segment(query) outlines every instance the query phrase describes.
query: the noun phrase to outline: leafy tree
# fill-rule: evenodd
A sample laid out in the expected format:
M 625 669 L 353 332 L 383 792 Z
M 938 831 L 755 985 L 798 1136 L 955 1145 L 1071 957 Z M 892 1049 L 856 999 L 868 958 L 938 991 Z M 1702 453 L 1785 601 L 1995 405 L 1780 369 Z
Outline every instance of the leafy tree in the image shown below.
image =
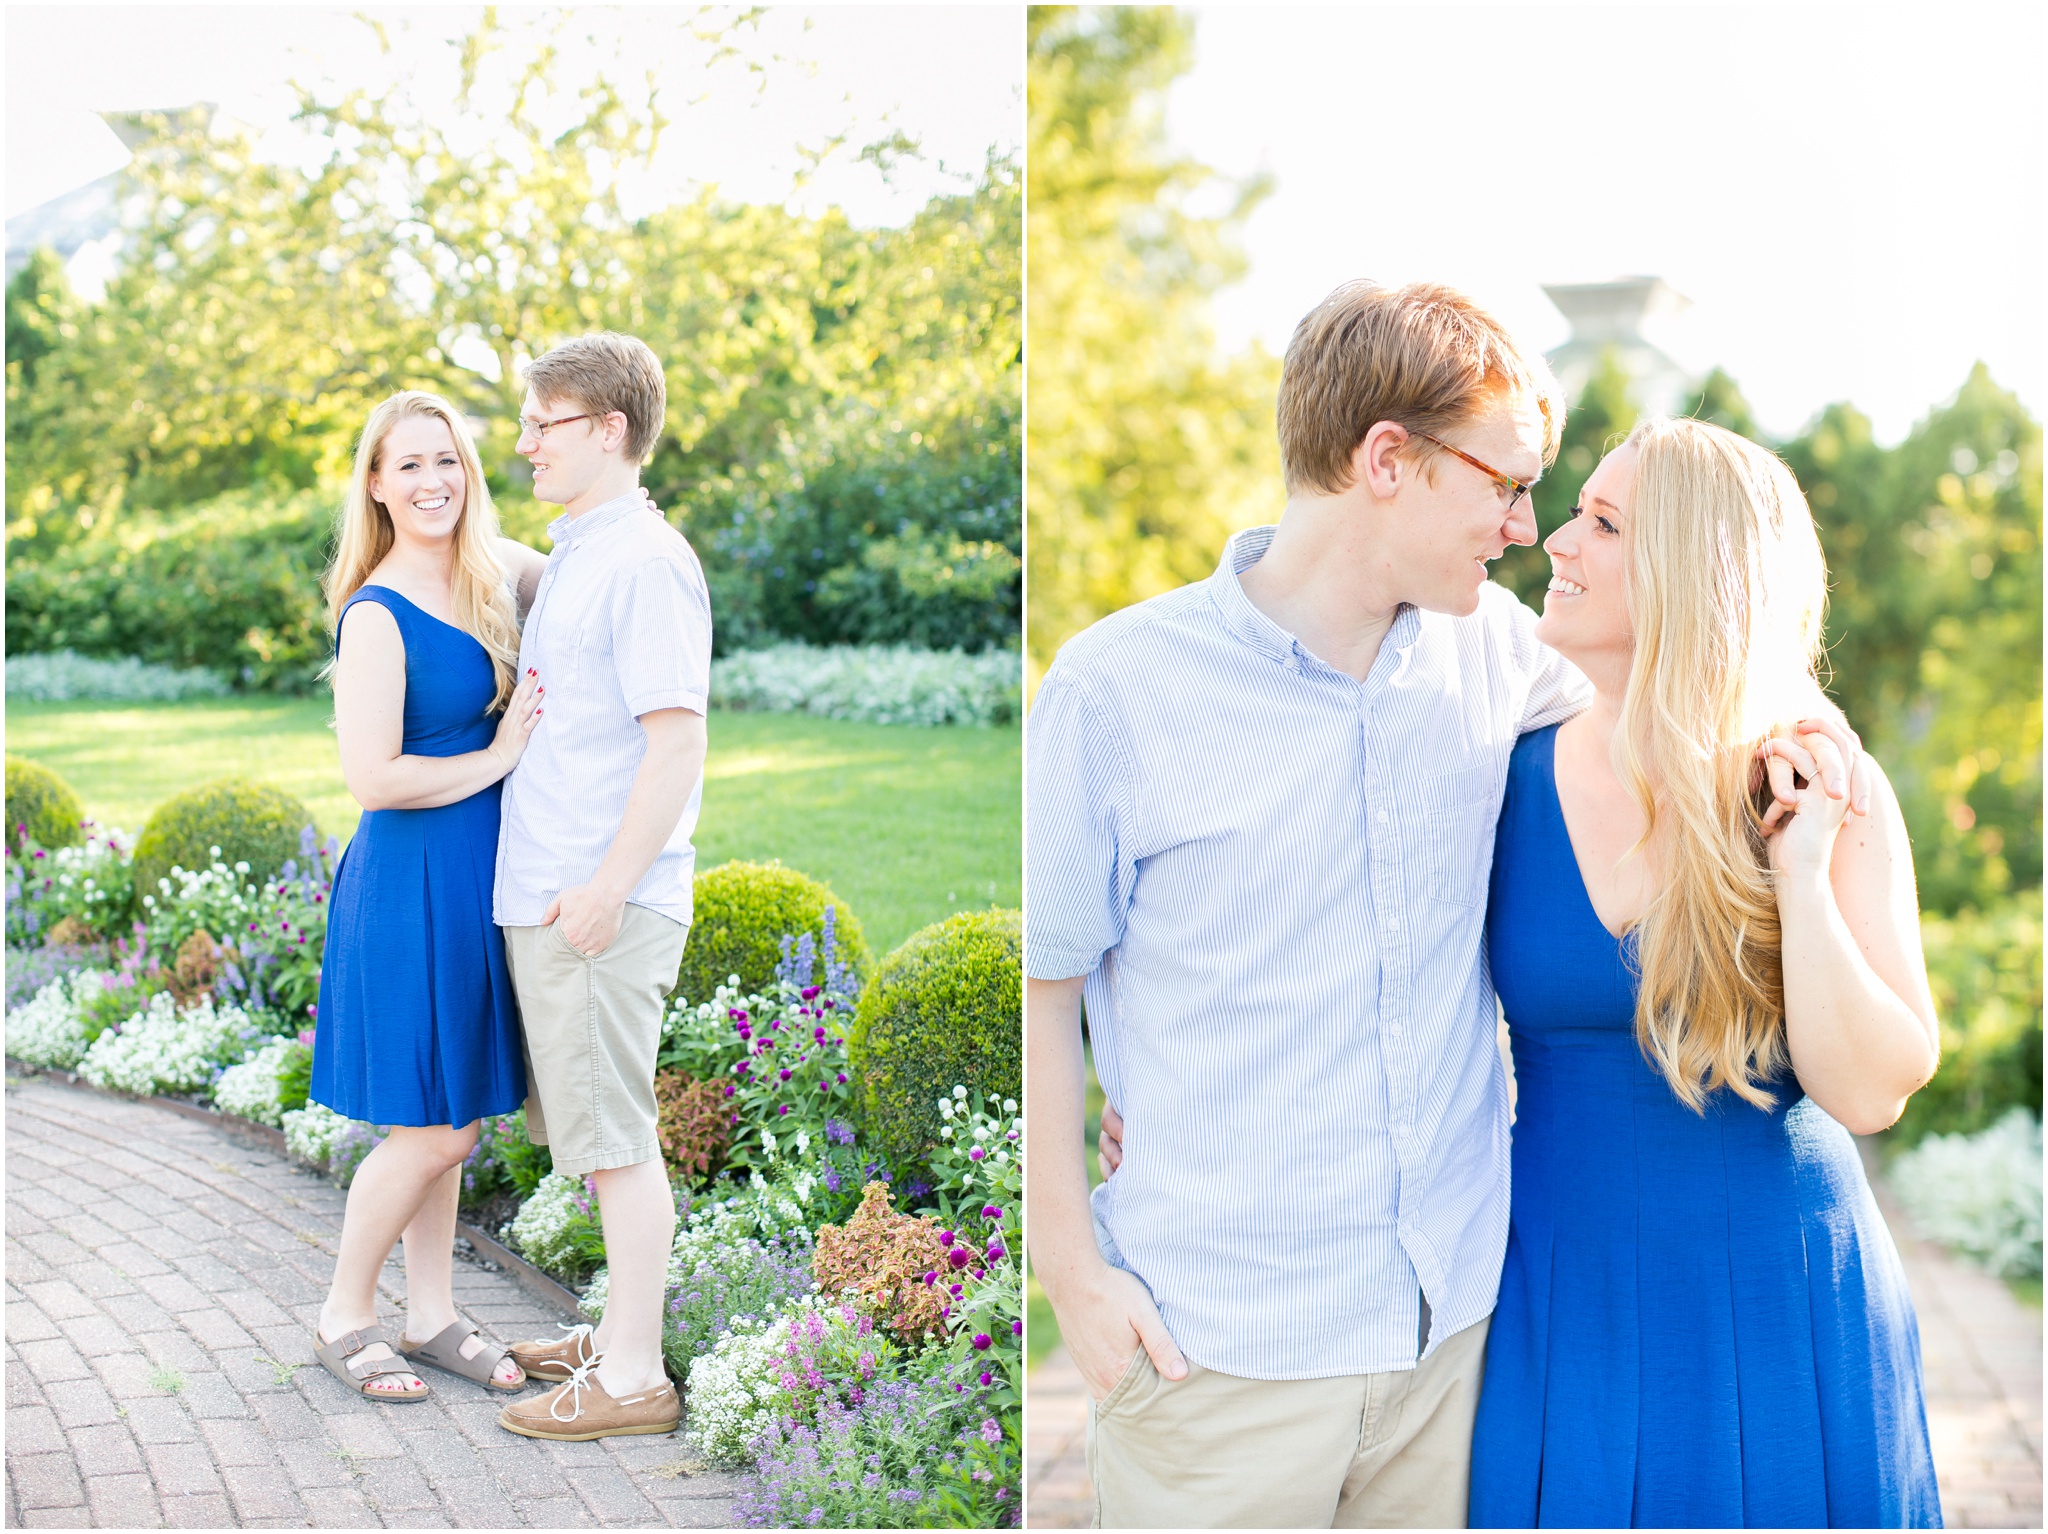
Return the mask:
M 1189 194 L 1216 181 L 1209 168 L 1168 151 L 1161 118 L 1165 90 L 1192 62 L 1192 20 L 1174 9 L 1035 7 L 1028 21 L 1031 414 L 1027 493 L 1030 522 L 1030 661 L 1041 670 L 1065 638 L 1112 610 L 1211 573 L 1227 533 L 1277 510 L 1280 488 L 1272 412 L 1278 364 L 1258 347 L 1235 359 L 1219 359 L 1208 315 L 1212 295 L 1244 270 L 1236 233 L 1268 186 L 1262 178 L 1239 184 L 1230 209 L 1213 218 L 1189 211 Z
M 1979 363 L 1954 400 L 1932 412 L 1889 452 L 1871 443 L 1867 421 L 1847 406 L 1834 406 L 1782 451 L 1809 496 L 1829 559 L 1831 592 L 1828 626 L 1830 688 L 1894 779 L 1912 833 L 1923 908 L 1952 911 L 2040 881 L 2041 871 L 2041 432 L 2016 397 L 1997 386 Z
M 151 117 L 129 178 L 132 244 L 100 305 L 78 305 L 50 257 L 33 262 L 8 290 L 8 530 L 17 568 L 83 539 L 149 540 L 182 507 L 242 488 L 280 499 L 317 486 L 333 497 L 369 407 L 399 387 L 436 389 L 471 415 L 508 531 L 535 541 L 555 512 L 528 498 L 529 472 L 514 450 L 523 363 L 563 337 L 607 326 L 647 338 L 668 369 L 669 417 L 646 479 L 663 509 L 699 543 L 719 606 L 721 649 L 778 635 L 982 645 L 1016 642 L 1020 590 L 1021 180 L 1015 163 L 993 158 L 971 190 L 935 199 L 906 229 L 877 230 L 704 196 L 642 217 L 628 215 L 621 183 L 653 154 L 665 127 L 649 86 L 628 90 L 603 77 L 567 89 L 546 43 L 506 33 L 489 14 L 463 45 L 455 113 L 426 110 L 403 89 L 300 101 L 303 152 L 277 161 L 198 113 Z M 453 360 L 482 346 L 496 364 L 480 373 Z M 56 586 L 11 578 L 20 601 Z M 282 686 L 301 669 L 254 670 Z

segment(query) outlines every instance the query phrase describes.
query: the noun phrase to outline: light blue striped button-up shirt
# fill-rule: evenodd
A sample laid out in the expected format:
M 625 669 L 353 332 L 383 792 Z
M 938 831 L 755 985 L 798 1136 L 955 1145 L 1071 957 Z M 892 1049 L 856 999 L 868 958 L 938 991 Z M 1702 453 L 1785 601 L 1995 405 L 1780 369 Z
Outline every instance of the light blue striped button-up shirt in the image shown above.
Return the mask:
M 1248 601 L 1237 578 L 1271 543 L 1270 526 L 1236 534 L 1212 578 L 1113 614 L 1064 645 L 1037 694 L 1028 724 L 1026 970 L 1040 980 L 1082 976 L 1097 1071 L 1125 1120 L 1123 1166 L 1094 1196 L 1113 1260 L 1142 1277 L 1183 1353 L 1207 1367 L 1249 1379 L 1304 1379 L 1407 1368 L 1416 1363 L 1421 1290 L 1431 1309 L 1430 1346 L 1491 1314 L 1507 1235 L 1510 1123 L 1482 932 L 1496 814 L 1516 736 L 1577 712 L 1591 694 L 1583 676 L 1533 638 L 1533 615 L 1506 589 L 1485 585 L 1477 613 L 1460 619 L 1403 607 L 1363 683 L 1322 663 Z

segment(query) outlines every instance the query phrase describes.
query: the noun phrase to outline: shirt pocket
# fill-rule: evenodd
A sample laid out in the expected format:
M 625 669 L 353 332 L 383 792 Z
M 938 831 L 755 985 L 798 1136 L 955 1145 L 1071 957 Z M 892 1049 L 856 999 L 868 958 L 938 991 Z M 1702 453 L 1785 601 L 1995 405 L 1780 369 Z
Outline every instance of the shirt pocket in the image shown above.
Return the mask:
M 1425 882 L 1423 894 L 1435 902 L 1460 908 L 1482 906 L 1487 895 L 1487 850 L 1491 842 L 1495 812 L 1489 773 L 1483 767 L 1451 773 L 1429 785 L 1424 794 L 1422 822 L 1424 840 L 1418 863 Z

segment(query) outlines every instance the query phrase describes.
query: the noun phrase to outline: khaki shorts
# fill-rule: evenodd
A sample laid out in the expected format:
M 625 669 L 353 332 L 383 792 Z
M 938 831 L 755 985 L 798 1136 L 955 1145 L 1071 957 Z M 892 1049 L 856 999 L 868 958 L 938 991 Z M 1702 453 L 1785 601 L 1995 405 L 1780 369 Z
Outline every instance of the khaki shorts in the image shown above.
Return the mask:
M 636 1164 L 659 1157 L 654 1079 L 665 996 L 673 989 L 689 927 L 646 908 L 628 903 L 617 939 L 602 954 L 590 958 L 570 946 L 559 925 L 503 928 L 506 959 L 520 1008 L 528 1085 L 527 1132 L 533 1144 L 550 1146 L 555 1171 L 573 1175 Z
M 1087 1453 L 1099 1527 L 1381 1527 L 1464 1528 L 1466 1521 L 1471 1440 L 1489 1323 L 1484 1320 L 1451 1336 L 1414 1369 L 1316 1380 L 1256 1381 L 1224 1375 L 1191 1363 L 1188 1376 L 1176 1384 L 1159 1375 L 1143 1349 L 1106 1399 L 1090 1408 Z

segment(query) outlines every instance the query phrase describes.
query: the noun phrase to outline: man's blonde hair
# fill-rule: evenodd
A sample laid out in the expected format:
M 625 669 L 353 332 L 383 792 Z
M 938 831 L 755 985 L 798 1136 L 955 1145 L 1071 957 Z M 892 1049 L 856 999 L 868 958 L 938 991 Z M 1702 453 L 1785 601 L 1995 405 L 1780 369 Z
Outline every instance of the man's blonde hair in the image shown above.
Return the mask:
M 1495 402 L 1527 400 L 1536 405 L 1544 424 L 1543 463 L 1554 459 L 1565 418 L 1564 400 L 1545 362 L 1523 357 L 1501 324 L 1462 294 L 1444 285 L 1419 283 L 1391 289 L 1363 279 L 1339 287 L 1298 324 L 1286 351 L 1278 400 L 1278 436 L 1287 490 L 1339 494 L 1352 483 L 1352 454 L 1374 425 L 1386 421 L 1438 436 L 1473 420 Z M 1412 436 L 1403 452 L 1425 464 L 1439 453 L 1433 444 Z
M 664 369 L 650 348 L 637 338 L 609 331 L 583 335 L 555 346 L 528 367 L 524 382 L 539 400 L 551 404 L 574 401 L 599 418 L 615 411 L 624 414 L 628 423 L 624 452 L 636 463 L 644 463 L 651 454 L 665 421 L 666 394 Z

